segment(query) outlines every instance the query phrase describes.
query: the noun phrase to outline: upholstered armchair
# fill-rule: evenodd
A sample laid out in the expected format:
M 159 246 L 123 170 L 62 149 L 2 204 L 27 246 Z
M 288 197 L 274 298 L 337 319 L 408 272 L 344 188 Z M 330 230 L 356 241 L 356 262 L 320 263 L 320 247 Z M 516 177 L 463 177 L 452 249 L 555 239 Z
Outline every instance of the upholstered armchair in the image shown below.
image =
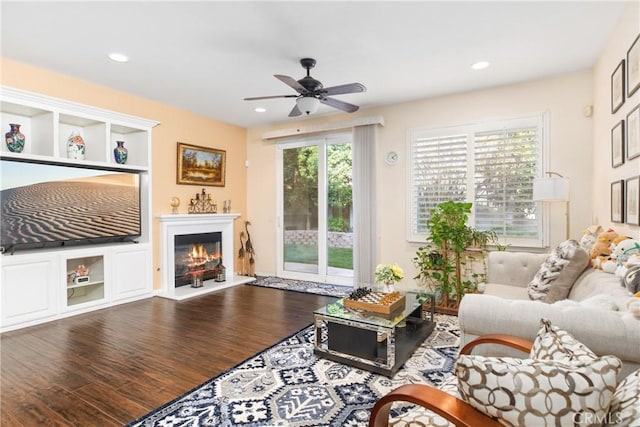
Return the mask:
M 466 427 L 497 427 L 501 425 L 498 421 L 480 412 L 467 403 L 455 396 L 432 386 L 421 384 L 407 384 L 397 388 L 381 398 L 375 405 L 372 411 L 368 427 L 388 427 L 390 409 L 395 402 L 408 402 L 425 408 L 439 415 L 457 426 Z M 470 354 L 473 348 L 483 344 L 500 344 L 526 353 L 530 351 L 533 342 L 522 338 L 501 334 L 492 334 L 477 338 L 466 345 L 460 350 L 460 354 Z
M 456 368 L 456 373 L 441 385 L 447 392 L 425 384 L 411 384 L 400 386 L 381 398 L 373 407 L 368 427 L 405 426 L 409 425 L 434 426 L 490 427 L 531 425 L 574 424 L 614 426 L 640 425 L 640 369 L 634 372 L 619 382 L 618 375 L 623 367 L 620 359 L 612 355 L 598 356 L 569 333 L 553 325 L 546 319 L 541 319 L 541 328 L 534 341 L 503 334 L 485 335 L 470 342 L 461 349 Z M 505 358 L 470 355 L 473 348 L 484 344 L 491 346 L 501 345 L 529 354 L 524 358 Z M 392 404 L 405 404 L 414 404 L 389 420 Z

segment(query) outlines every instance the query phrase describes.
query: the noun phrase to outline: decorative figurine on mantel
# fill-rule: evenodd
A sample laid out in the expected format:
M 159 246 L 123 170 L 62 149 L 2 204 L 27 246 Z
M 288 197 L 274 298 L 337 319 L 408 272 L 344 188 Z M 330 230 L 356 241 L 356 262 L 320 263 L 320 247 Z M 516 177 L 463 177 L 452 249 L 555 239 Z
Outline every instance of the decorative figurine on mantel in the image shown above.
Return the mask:
M 211 194 L 206 194 L 204 187 L 200 193 L 196 193 L 195 198 L 191 198 L 188 208 L 188 214 L 206 214 L 217 213 L 217 203 L 211 198 Z
M 177 197 L 175 196 L 171 198 L 170 205 L 172 208 L 172 214 L 177 214 L 179 213 L 178 209 L 180 205 L 180 199 Z
M 230 213 L 231 211 L 231 200 L 225 200 L 223 204 L 223 213 Z

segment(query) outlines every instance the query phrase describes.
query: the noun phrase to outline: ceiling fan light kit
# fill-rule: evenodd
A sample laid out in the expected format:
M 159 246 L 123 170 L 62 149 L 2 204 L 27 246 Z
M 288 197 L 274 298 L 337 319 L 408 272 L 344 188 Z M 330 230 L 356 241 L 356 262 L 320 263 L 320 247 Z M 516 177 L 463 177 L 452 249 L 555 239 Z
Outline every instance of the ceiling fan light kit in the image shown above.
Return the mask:
M 258 100 L 278 98 L 296 98 L 296 104 L 289 114 L 289 117 L 301 116 L 303 113 L 308 115 L 316 112 L 320 103 L 324 104 L 349 113 L 356 112 L 359 108 L 357 105 L 351 104 L 328 96 L 335 95 L 365 92 L 366 90 L 365 86 L 359 83 L 354 83 L 346 84 L 324 88 L 321 82 L 310 76 L 310 69 L 315 66 L 316 60 L 312 58 L 302 58 L 299 63 L 307 70 L 306 76 L 299 80 L 296 80 L 291 77 L 284 75 L 273 75 L 278 79 L 292 88 L 299 94 L 295 95 L 285 95 L 269 96 L 245 98 L 245 100 Z
M 296 99 L 296 105 L 299 111 L 308 115 L 316 112 L 319 106 L 320 102 L 318 99 L 312 96 L 302 96 Z

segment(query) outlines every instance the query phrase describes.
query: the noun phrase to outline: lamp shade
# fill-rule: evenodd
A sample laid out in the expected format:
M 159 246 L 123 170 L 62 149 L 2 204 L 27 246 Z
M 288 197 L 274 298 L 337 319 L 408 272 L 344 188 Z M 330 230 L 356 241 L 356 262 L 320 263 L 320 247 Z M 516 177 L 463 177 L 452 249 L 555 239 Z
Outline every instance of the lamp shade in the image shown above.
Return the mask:
M 319 104 L 319 100 L 312 96 L 302 96 L 298 98 L 297 97 L 296 102 L 297 106 L 300 111 L 307 114 L 315 113 L 317 111 Z
M 543 178 L 535 179 L 533 183 L 533 201 L 569 201 L 569 179 L 562 177 L 550 177 L 548 178 Z

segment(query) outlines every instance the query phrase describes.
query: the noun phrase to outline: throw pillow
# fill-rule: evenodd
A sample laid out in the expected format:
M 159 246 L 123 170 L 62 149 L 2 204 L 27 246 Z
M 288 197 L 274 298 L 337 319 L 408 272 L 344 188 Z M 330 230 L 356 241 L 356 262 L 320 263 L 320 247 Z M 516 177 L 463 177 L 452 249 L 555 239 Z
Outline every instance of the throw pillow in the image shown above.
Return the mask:
M 605 426 L 629 427 L 636 426 L 640 426 L 640 369 L 625 378 L 618 386 L 614 394 L 609 411 L 605 420 Z
M 538 271 L 532 280 L 528 285 L 528 294 L 531 299 L 550 303 L 564 299 L 566 299 L 576 279 L 585 269 L 589 263 L 589 254 L 582 248 L 576 240 L 567 240 L 559 245 L 547 258 Z
M 534 340 L 530 353 L 530 358 L 534 359 L 556 361 L 568 363 L 572 363 L 576 362 L 583 363 L 588 363 L 597 358 L 596 354 L 566 331 L 552 325 L 548 319 L 542 318 L 540 321 L 541 327 Z
M 462 398 L 472 406 L 490 416 L 497 418 L 500 423 L 507 426 L 548 426 L 569 425 L 590 426 L 601 425 L 608 411 L 617 383 L 617 376 L 621 368 L 621 361 L 613 356 L 604 356 L 597 358 L 586 364 L 573 364 L 547 360 L 523 359 L 460 355 L 456 364 L 456 373 Z

